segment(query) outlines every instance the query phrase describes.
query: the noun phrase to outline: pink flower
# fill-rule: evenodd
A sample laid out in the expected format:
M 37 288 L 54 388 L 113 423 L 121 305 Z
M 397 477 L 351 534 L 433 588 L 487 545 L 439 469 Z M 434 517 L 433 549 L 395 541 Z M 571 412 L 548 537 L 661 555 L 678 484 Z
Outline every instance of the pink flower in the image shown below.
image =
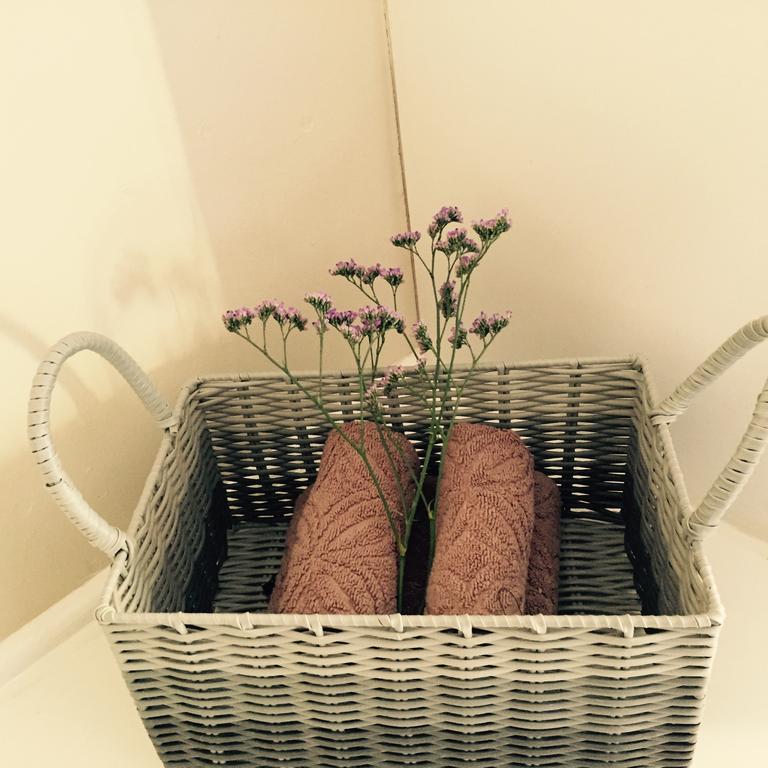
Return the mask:
M 421 237 L 420 232 L 416 231 L 412 232 L 404 232 L 393 235 L 390 239 L 394 246 L 408 248 L 415 245 Z
M 451 317 L 456 313 L 457 307 L 457 298 L 455 292 L 455 281 L 447 281 L 440 287 L 438 296 L 439 302 L 439 307 L 441 312 L 446 319 Z
M 231 332 L 235 332 L 245 326 L 250 325 L 256 314 L 252 308 L 242 307 L 238 309 L 226 311 L 222 316 L 222 320 L 226 328 Z
M 462 278 L 469 275 L 474 269 L 480 261 L 480 256 L 476 253 L 466 253 L 460 257 L 456 269 L 456 276 Z
M 357 319 L 358 313 L 353 310 L 339 310 L 332 308 L 326 312 L 325 318 L 329 325 L 338 328 L 345 326 L 349 326 Z
M 462 214 L 458 208 L 454 206 L 444 206 L 435 214 L 431 223 L 428 228 L 428 232 L 431 238 L 435 238 L 448 223 L 455 222 L 461 223 L 464 220 Z
M 390 268 L 384 268 L 380 269 L 380 275 L 386 282 L 394 288 L 396 288 L 400 286 L 404 280 L 403 271 L 397 267 L 392 267 Z
M 396 384 L 404 376 L 404 368 L 401 366 L 392 366 L 380 377 L 374 380 L 366 390 L 365 397 L 370 401 L 376 401 L 380 394 L 387 395 L 391 394 Z
M 453 327 L 448 337 L 448 341 L 455 349 L 459 349 L 468 343 L 467 331 L 464 328 L 460 323 L 459 325 Z
M 287 307 L 283 302 L 272 299 L 263 301 L 252 309 L 244 307 L 226 312 L 222 318 L 227 329 L 234 332 L 245 326 L 250 325 L 256 317 L 265 322 L 271 317 L 275 319 L 281 327 L 287 325 L 290 329 L 294 328 L 301 331 L 306 329 L 308 322 L 295 307 Z
M 433 350 L 433 344 L 428 332 L 427 326 L 422 320 L 413 324 L 412 329 L 413 336 L 420 351 L 423 354 Z
M 274 299 L 269 300 L 264 300 L 253 308 L 260 320 L 264 321 L 270 318 L 283 304 Z
M 502 234 L 510 229 L 511 225 L 507 209 L 503 209 L 493 219 L 481 220 L 473 222 L 473 228 L 480 238 L 483 243 L 494 240 Z
M 328 272 L 333 276 L 341 276 L 347 278 L 362 278 L 365 273 L 365 268 L 353 260 L 349 260 L 345 261 L 340 261 Z
M 476 334 L 479 338 L 484 339 L 489 335 L 493 337 L 509 324 L 510 319 L 512 315 L 511 310 L 503 313 L 495 313 L 489 316 L 485 312 L 481 312 L 479 316 L 474 319 L 469 329 L 469 333 Z
M 308 324 L 308 320 L 300 314 L 299 310 L 293 307 L 287 307 L 282 303 L 273 311 L 273 316 L 280 326 L 286 325 L 290 329 L 294 328 L 300 331 L 305 330 Z
M 402 334 L 404 330 L 404 319 L 400 313 L 381 305 L 373 306 L 367 306 L 360 309 L 358 314 L 361 322 L 361 328 L 364 335 L 384 334 L 389 330 L 393 329 Z
M 332 303 L 331 297 L 326 292 L 311 292 L 305 294 L 304 299 L 311 306 L 321 315 L 323 315 L 331 309 Z
M 436 250 L 443 252 L 447 256 L 457 254 L 459 255 L 470 252 L 475 253 L 479 252 L 479 246 L 475 241 L 468 237 L 466 229 L 457 229 L 448 233 L 445 240 L 438 241 L 435 245 Z
M 340 327 L 339 329 L 343 337 L 349 342 L 353 344 L 359 343 L 363 338 L 364 334 L 360 325 L 354 324 L 356 325 L 345 325 Z
M 375 265 L 365 268 L 364 272 L 361 277 L 361 283 L 368 285 L 372 285 L 375 280 L 381 273 L 382 268 L 380 263 L 375 264 Z

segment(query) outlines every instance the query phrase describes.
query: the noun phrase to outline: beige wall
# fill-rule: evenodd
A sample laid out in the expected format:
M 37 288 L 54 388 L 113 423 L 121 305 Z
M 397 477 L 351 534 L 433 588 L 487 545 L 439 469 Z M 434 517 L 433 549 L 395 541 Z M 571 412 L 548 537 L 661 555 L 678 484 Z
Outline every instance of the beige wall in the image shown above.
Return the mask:
M 477 276 L 475 309 L 513 309 L 516 318 L 495 356 L 514 359 L 641 353 L 647 359 L 661 395 L 670 391 L 729 334 L 749 320 L 768 312 L 768 229 L 765 224 L 768 181 L 768 4 L 748 2 L 556 2 L 393 0 L 391 16 L 409 192 L 414 223 L 422 226 L 442 203 L 460 204 L 469 217 L 490 215 L 508 205 L 515 227 L 497 247 L 491 264 Z M 768 371 L 768 343 L 705 395 L 674 429 L 675 442 L 693 500 L 701 497 L 739 440 Z M 746 530 L 768 536 L 768 461 L 764 463 L 728 518 Z
M 70 330 L 89 328 L 111 335 L 137 357 L 171 399 L 184 379 L 199 372 L 264 367 L 219 326 L 221 309 L 276 294 L 297 303 L 306 286 L 332 289 L 326 266 L 342 257 L 393 261 L 385 237 L 403 222 L 379 0 L 269 1 L 78 0 L 65 4 L 35 0 L 7 6 L 0 30 L 0 198 L 3 277 L 0 319 L 3 368 L 0 531 L 0 637 L 33 616 L 105 564 L 47 499 L 30 459 L 25 434 L 25 399 L 35 366 L 49 344 Z M 759 3 L 469 2 L 390 0 L 413 222 L 422 229 L 436 206 L 456 202 L 473 218 L 508 205 L 516 222 L 479 284 L 475 308 L 514 309 L 517 318 L 498 354 L 506 359 L 643 352 L 665 393 L 735 327 L 766 311 L 768 162 L 768 8 Z M 80 357 L 65 370 L 55 405 L 55 438 L 67 466 L 94 506 L 117 524 L 126 525 L 159 439 L 129 390 L 98 360 Z M 760 350 L 706 396 L 676 430 L 676 443 L 694 498 L 702 493 L 738 439 L 768 367 L 768 349 Z M 743 528 L 768 535 L 768 468 L 762 468 L 730 517 Z M 295 361 L 314 368 L 308 342 Z
M 104 556 L 89 547 L 47 497 L 31 460 L 26 437 L 26 397 L 35 367 L 48 346 L 67 332 L 88 328 L 112 336 L 145 366 L 165 395 L 174 400 L 183 380 L 198 373 L 265 368 L 241 342 L 225 333 L 219 319 L 223 309 L 274 295 L 296 303 L 314 286 L 351 299 L 326 272 L 339 257 L 398 262 L 387 236 L 402 227 L 403 218 L 380 2 L 350 0 L 249 2 L 82 0 L 64 3 L 32 1 L 5 5 L 0 32 L 0 211 L 0 251 L 3 267 L 0 356 L 3 361 L 0 535 L 0 637 L 22 624 L 107 564 Z M 160 438 L 130 391 L 99 359 L 83 354 L 66 366 L 55 401 L 54 437 L 67 468 L 94 507 L 115 523 L 126 526 Z M 297 367 L 317 367 L 307 337 L 295 357 Z M 330 351 L 334 366 L 346 364 L 338 346 Z

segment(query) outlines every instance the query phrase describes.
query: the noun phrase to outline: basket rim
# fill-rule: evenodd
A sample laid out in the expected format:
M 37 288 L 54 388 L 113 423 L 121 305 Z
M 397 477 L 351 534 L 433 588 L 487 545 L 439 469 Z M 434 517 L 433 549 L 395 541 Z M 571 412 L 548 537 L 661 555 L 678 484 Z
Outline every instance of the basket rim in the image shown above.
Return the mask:
M 540 635 L 553 630 L 578 630 L 591 631 L 603 629 L 613 630 L 627 637 L 633 637 L 637 629 L 677 630 L 719 627 L 724 617 L 712 614 L 660 615 L 625 614 L 617 615 L 582 614 L 574 615 L 419 615 L 393 614 L 372 615 L 364 614 L 287 614 L 263 613 L 135 612 L 116 611 L 111 605 L 102 603 L 96 610 L 96 618 L 102 625 L 167 626 L 184 635 L 189 627 L 215 628 L 228 627 L 244 631 L 275 628 L 307 629 L 321 636 L 324 628 L 337 629 L 359 628 L 392 630 L 399 633 L 409 629 L 455 629 L 466 636 L 471 636 L 473 629 L 490 630 L 495 629 L 528 630 Z
M 719 627 L 724 621 L 725 613 L 701 540 L 688 535 L 688 542 L 691 548 L 695 567 L 709 598 L 706 612 L 695 614 L 640 614 L 512 615 L 455 615 L 437 616 L 393 614 L 375 615 L 349 614 L 281 614 L 261 613 L 129 612 L 115 609 L 112 600 L 118 580 L 126 565 L 127 553 L 122 551 L 114 558 L 95 615 L 101 625 L 165 626 L 186 634 L 188 626 L 205 628 L 228 627 L 246 631 L 279 627 L 310 630 L 320 637 L 324 628 L 354 628 L 389 629 L 399 632 L 409 629 L 454 629 L 469 638 L 473 629 L 489 630 L 494 629 L 527 630 L 541 635 L 554 630 L 613 630 L 630 639 L 640 629 L 668 630 Z M 654 380 L 643 356 L 634 354 L 621 356 L 597 356 L 526 360 L 512 363 L 488 362 L 477 367 L 478 371 L 507 371 L 562 368 L 564 372 L 588 368 L 624 366 L 638 373 L 653 404 L 660 402 Z M 286 381 L 286 375 L 273 372 L 212 373 L 189 379 L 180 390 L 173 409 L 174 419 L 178 416 L 187 399 L 208 382 Z M 659 422 L 651 427 L 659 431 L 666 451 L 678 502 L 688 518 L 691 512 L 691 506 L 668 424 Z M 129 537 L 135 533 L 164 458 L 173 445 L 175 435 L 169 430 L 163 438 L 128 527 Z M 358 375 L 350 370 L 323 372 L 323 378 L 345 378 Z M 318 371 L 302 371 L 295 374 L 297 378 L 317 376 Z M 469 365 L 458 365 L 457 370 L 467 369 Z
M 635 354 L 616 356 L 584 356 L 547 359 L 534 359 L 512 362 L 483 362 L 474 369 L 478 372 L 528 370 L 560 368 L 565 372 L 602 366 L 612 367 L 622 365 L 639 373 L 647 375 L 647 365 L 642 356 Z M 238 372 L 216 372 L 187 379 L 182 386 L 174 408 L 175 413 L 186 395 L 208 382 L 225 382 L 229 381 L 246 382 L 264 380 L 287 381 L 288 377 L 284 374 L 272 371 L 242 371 Z M 327 369 L 323 371 L 323 379 L 344 378 L 358 378 L 358 371 L 349 368 L 335 370 Z M 318 370 L 306 369 L 293 373 L 296 378 L 318 377 Z M 469 362 L 455 365 L 455 369 L 460 371 L 469 369 Z

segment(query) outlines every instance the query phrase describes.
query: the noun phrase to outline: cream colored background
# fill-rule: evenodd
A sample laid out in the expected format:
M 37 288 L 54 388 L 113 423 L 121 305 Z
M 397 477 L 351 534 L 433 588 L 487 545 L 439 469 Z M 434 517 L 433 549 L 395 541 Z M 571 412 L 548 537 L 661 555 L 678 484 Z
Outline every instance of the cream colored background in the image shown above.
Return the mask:
M 513 309 L 516 318 L 494 352 L 498 360 L 642 353 L 664 397 L 730 334 L 746 322 L 768 312 L 768 100 L 768 4 L 749 2 L 621 2 L 592 0 L 548 2 L 437 0 L 391 3 L 392 33 L 412 217 L 422 227 L 439 204 L 459 204 L 467 219 L 490 216 L 507 205 L 515 223 L 474 280 L 474 311 Z M 768 344 L 764 344 L 695 403 L 672 431 L 693 501 L 701 497 L 738 444 L 768 371 Z M 743 529 L 768 538 L 768 464 L 766 460 L 728 517 Z
M 265 368 L 254 352 L 224 331 L 219 318 L 223 309 L 275 295 L 299 304 L 305 290 L 315 287 L 352 298 L 326 271 L 339 258 L 397 262 L 399 253 L 386 240 L 404 222 L 381 3 L 350 0 L 292 2 L 80 0 L 64 3 L 35 1 L 3 5 L 0 27 L 0 197 L 0 249 L 4 269 L 0 315 L 2 346 L 0 560 L 0 638 L 31 618 L 106 564 L 106 559 L 84 541 L 49 500 L 30 457 L 26 434 L 25 402 L 35 367 L 49 345 L 69 331 L 91 328 L 115 338 L 147 369 L 163 393 L 174 401 L 183 381 L 197 373 Z M 101 361 L 84 353 L 67 364 L 55 402 L 54 436 L 66 466 L 93 506 L 116 524 L 126 526 L 160 438 L 128 387 Z M 316 367 L 311 339 L 305 338 L 295 358 L 298 367 Z M 345 364 L 338 346 L 329 353 L 333 365 Z
M 75 0 L 66 4 L 35 1 L 3 5 L 0 33 L 0 211 L 0 251 L 5 269 L 0 316 L 4 381 L 0 409 L 3 503 L 0 509 L 0 637 L 35 615 L 105 564 L 49 502 L 29 457 L 25 433 L 25 399 L 35 366 L 47 347 L 66 332 L 87 327 L 112 336 L 135 356 L 172 400 L 184 379 L 199 372 L 264 367 L 220 328 L 220 310 L 275 294 L 297 303 L 306 287 L 334 288 L 326 267 L 339 258 L 394 261 L 385 237 L 404 223 L 380 1 L 372 0 L 281 1 Z M 421 228 L 441 203 L 459 203 L 471 219 L 508 205 L 516 222 L 477 289 L 487 309 L 513 308 L 518 318 L 496 354 L 511 358 L 643 352 L 665 393 L 741 323 L 765 312 L 768 176 L 768 7 L 756 3 L 463 2 L 394 0 L 390 5 L 413 222 Z M 65 463 L 95 508 L 125 526 L 159 439 L 131 393 L 101 362 L 79 357 L 65 370 L 56 402 L 55 435 Z M 768 367 L 768 350 L 760 350 L 702 400 L 675 433 L 693 497 L 702 493 L 738 439 Z M 731 516 L 742 528 L 768 536 L 764 504 L 768 473 L 763 467 Z M 314 367 L 307 339 L 296 362 Z

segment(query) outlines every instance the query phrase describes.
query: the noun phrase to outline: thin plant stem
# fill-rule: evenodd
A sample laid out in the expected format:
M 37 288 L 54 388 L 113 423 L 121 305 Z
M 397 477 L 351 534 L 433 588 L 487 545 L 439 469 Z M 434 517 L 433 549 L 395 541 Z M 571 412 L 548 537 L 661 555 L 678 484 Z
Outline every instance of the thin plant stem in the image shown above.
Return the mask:
M 325 329 L 323 325 L 324 321 L 321 317 L 319 321 L 321 324 L 319 336 L 319 360 L 318 383 L 318 398 L 320 402 L 324 402 L 323 399 L 323 357 L 324 339 Z
M 248 334 L 246 328 L 246 334 L 236 333 L 264 355 L 272 363 L 285 374 L 289 381 L 301 391 L 319 409 L 326 420 L 338 433 L 343 440 L 360 456 L 382 500 L 398 551 L 402 551 L 402 540 L 398 529 L 394 521 L 394 517 L 378 478 L 365 452 L 340 429 L 336 421 L 318 399 L 288 370 L 287 366 L 283 365 L 263 348 L 253 341 Z

